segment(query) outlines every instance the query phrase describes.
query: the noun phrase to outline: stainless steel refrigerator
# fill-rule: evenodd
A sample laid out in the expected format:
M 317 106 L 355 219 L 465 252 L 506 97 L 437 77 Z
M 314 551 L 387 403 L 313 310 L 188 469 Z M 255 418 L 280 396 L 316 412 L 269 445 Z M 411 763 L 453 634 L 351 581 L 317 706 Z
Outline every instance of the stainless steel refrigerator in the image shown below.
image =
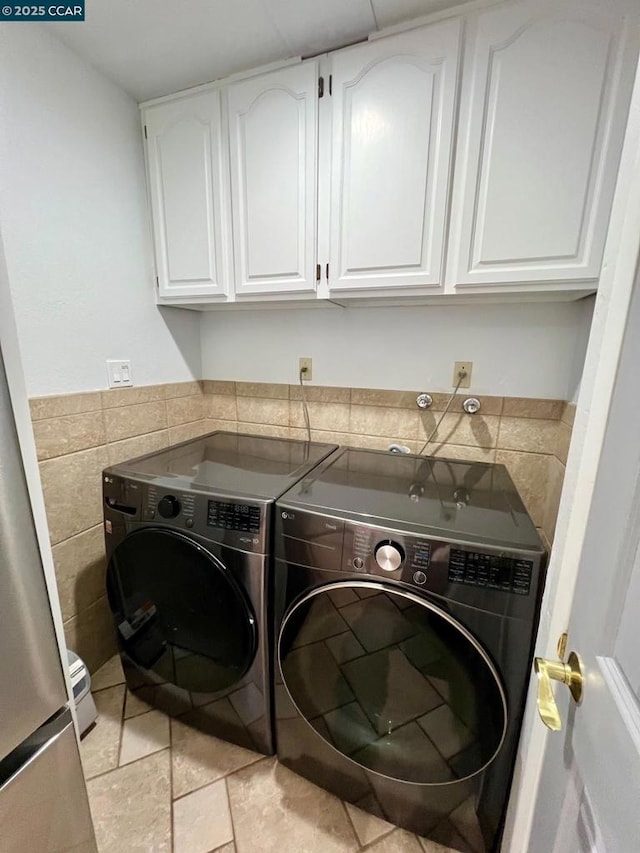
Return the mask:
M 43 571 L 2 354 L 0 349 L 0 852 L 5 853 L 94 853 L 96 847 L 88 801 Z

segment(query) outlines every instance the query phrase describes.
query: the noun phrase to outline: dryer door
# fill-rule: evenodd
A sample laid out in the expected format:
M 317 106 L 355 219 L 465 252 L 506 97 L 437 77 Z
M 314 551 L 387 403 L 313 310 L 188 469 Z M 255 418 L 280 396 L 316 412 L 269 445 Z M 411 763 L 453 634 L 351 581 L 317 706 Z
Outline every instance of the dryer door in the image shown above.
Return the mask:
M 388 778 L 425 785 L 440 784 L 465 779 L 482 771 L 496 755 L 506 734 L 507 710 L 504 688 L 493 663 L 474 637 L 447 613 L 420 596 L 383 584 L 353 581 L 317 587 L 294 604 L 285 616 L 279 638 L 279 662 L 282 680 L 297 710 L 326 742 L 361 767 Z
M 134 663 L 156 675 L 157 683 L 170 682 L 189 691 L 214 693 L 230 687 L 241 679 L 252 664 L 257 648 L 256 619 L 246 595 L 225 566 L 203 547 L 182 534 L 168 530 L 147 528 L 130 534 L 114 550 L 107 571 L 107 589 L 120 644 Z

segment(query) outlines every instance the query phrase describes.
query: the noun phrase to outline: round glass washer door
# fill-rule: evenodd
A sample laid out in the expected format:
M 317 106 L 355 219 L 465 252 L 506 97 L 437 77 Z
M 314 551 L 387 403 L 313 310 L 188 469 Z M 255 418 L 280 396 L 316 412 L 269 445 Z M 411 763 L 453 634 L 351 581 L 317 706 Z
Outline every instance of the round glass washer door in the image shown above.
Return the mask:
M 108 596 L 120 642 L 130 658 L 140 667 L 154 672 L 159 682 L 167 681 L 194 692 L 214 693 L 232 686 L 242 678 L 253 662 L 257 647 L 256 619 L 247 597 L 231 574 L 219 560 L 193 540 L 177 532 L 162 529 L 146 528 L 128 535 L 114 550 L 107 571 Z
M 431 603 L 411 593 L 374 583 L 350 582 L 318 587 L 296 602 L 286 616 L 279 635 L 279 664 L 283 682 L 298 711 L 327 743 L 360 766 L 389 778 L 421 784 L 443 784 L 467 778 L 483 770 L 493 760 L 503 741 L 507 722 L 507 708 L 504 690 L 493 663 L 472 635 L 460 624 Z

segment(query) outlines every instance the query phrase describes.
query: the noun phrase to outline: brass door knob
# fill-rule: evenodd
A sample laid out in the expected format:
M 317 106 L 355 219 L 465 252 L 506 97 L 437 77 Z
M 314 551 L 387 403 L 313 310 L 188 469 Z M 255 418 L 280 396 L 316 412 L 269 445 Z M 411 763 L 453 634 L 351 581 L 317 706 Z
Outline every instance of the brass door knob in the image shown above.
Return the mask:
M 583 677 L 581 660 L 575 652 L 571 652 L 565 664 L 564 655 L 566 647 L 567 635 L 563 633 L 558 643 L 558 661 L 551 661 L 547 659 L 536 657 L 534 661 L 534 666 L 538 679 L 537 704 L 539 715 L 546 726 L 553 731 L 559 731 L 562 727 L 562 723 L 554 696 L 551 682 L 555 680 L 567 685 L 576 704 L 580 704 L 583 696 Z

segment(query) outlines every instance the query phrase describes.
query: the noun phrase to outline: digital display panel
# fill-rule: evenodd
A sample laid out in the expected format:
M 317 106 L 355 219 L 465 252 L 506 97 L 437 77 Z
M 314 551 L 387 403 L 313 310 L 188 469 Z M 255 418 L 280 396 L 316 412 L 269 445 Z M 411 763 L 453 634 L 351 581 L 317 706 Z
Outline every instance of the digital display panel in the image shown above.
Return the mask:
M 207 525 L 213 527 L 238 532 L 259 533 L 261 516 L 260 507 L 252 505 L 217 501 L 208 501 Z

